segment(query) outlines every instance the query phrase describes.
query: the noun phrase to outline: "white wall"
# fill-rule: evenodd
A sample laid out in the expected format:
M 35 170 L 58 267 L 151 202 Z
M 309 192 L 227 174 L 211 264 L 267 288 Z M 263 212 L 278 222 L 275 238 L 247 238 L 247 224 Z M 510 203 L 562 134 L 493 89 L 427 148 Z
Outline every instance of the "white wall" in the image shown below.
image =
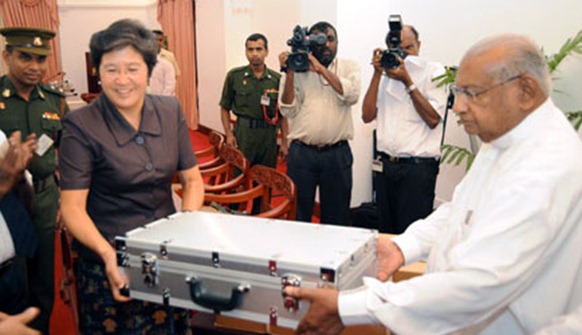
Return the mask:
M 213 129 L 221 130 L 218 102 L 221 96 L 222 82 L 224 78 L 224 74 L 227 68 L 226 62 L 227 56 L 226 50 L 225 23 L 223 1 L 209 0 L 200 0 L 195 3 L 196 40 L 198 89 L 198 100 L 200 115 L 200 123 Z

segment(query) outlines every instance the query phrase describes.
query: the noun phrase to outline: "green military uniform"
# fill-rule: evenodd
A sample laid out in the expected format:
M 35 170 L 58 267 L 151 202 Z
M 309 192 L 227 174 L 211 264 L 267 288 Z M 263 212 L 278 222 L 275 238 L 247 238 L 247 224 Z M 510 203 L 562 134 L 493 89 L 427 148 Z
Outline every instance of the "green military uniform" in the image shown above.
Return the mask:
M 275 120 L 278 110 L 277 105 L 280 74 L 266 67 L 261 78 L 256 78 L 249 65 L 235 68 L 229 71 L 225 80 L 221 99 L 220 106 L 228 110 L 232 110 L 237 117 L 237 122 L 233 130 L 239 148 L 245 155 L 252 165 L 260 164 L 272 167 L 276 167 L 277 143 L 277 125 L 270 124 L 269 120 Z
M 20 96 L 8 76 L 1 76 L 0 81 L 0 129 L 8 136 L 15 131 L 21 131 L 23 140 L 31 133 L 37 134 L 37 149 L 28 168 L 33 177 L 34 200 L 31 217 L 39 233 L 39 244 L 36 254 L 27 264 L 29 291 L 32 305 L 40 307 L 41 313 L 32 323 L 33 327 L 48 334 L 48 326 L 54 300 L 54 253 L 56 218 L 59 202 L 59 190 L 54 176 L 57 166 L 56 149 L 62 127 L 60 118 L 69 111 L 64 94 L 55 87 L 43 84 L 36 84 L 27 101 Z M 40 30 L 21 28 L 5 28 L 0 31 L 6 37 L 7 45 L 11 45 L 13 49 L 32 54 L 46 55 L 51 53 L 47 43 L 55 33 Z

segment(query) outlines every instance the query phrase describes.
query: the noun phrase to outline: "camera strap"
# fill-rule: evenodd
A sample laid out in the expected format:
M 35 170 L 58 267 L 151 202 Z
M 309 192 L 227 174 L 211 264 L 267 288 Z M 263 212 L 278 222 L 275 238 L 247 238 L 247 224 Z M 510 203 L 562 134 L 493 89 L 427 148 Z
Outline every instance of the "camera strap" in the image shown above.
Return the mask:
M 453 90 L 449 90 L 449 94 L 447 98 L 447 101 L 444 115 L 443 120 L 443 127 L 441 141 L 440 146 L 442 147 L 444 143 L 446 125 L 447 123 L 448 111 L 453 107 L 454 103 L 455 97 L 452 91 Z
M 450 85 L 446 85 L 449 90 L 449 94 L 447 98 L 446 106 L 443 121 L 443 126 L 441 142 L 441 148 L 444 144 L 445 132 L 447 120 L 448 112 L 451 108 L 452 110 L 455 100 L 455 96 L 453 92 L 450 88 Z M 450 73 L 453 75 L 455 74 L 457 70 L 457 66 L 445 66 L 446 73 Z
M 276 96 L 278 94 L 278 90 L 274 89 L 268 89 L 266 90 L 265 90 L 262 96 L 268 99 L 269 103 L 261 103 L 263 111 L 263 117 L 265 121 L 266 122 L 271 125 L 275 125 L 278 123 L 279 117 L 279 113 L 278 100 L 276 97 L 275 102 L 275 114 L 272 118 L 268 115 L 267 111 L 267 107 L 270 103 L 270 99 L 269 94 L 272 94 Z

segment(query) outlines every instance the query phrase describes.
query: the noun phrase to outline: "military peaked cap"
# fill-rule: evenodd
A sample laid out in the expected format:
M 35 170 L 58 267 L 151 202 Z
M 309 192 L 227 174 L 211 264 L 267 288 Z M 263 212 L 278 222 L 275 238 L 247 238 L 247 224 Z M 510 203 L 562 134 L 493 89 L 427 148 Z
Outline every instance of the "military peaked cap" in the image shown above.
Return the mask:
M 55 32 L 45 29 L 22 27 L 8 27 L 0 29 L 0 33 L 5 37 L 7 46 L 11 46 L 16 50 L 29 53 L 41 55 L 50 55 L 51 51 L 49 41 L 55 36 Z

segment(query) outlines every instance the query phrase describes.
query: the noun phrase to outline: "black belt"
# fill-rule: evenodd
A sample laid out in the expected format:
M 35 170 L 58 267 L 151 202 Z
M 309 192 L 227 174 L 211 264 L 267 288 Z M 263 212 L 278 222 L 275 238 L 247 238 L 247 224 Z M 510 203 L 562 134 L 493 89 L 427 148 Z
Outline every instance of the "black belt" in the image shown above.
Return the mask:
M 348 144 L 347 140 L 342 140 L 331 144 L 313 145 L 307 144 L 299 140 L 295 140 L 292 142 L 299 144 L 299 145 L 313 150 L 320 151 L 327 151 L 333 149 L 342 147 L 348 145 Z
M 12 265 L 14 258 L 12 258 L 5 261 L 0 264 L 0 273 L 4 271 L 6 269 L 11 265 Z
M 237 116 L 237 124 L 239 124 L 243 126 L 245 126 L 252 129 L 257 128 L 265 128 L 270 127 L 275 125 L 273 125 L 268 123 L 264 120 L 260 119 L 254 119 L 242 116 Z
M 33 179 L 33 182 L 35 193 L 39 193 L 43 191 L 53 184 L 55 180 L 55 176 L 51 175 L 47 177 L 42 179 Z
M 434 163 L 438 163 L 439 159 L 434 157 L 401 157 L 391 156 L 387 154 L 383 153 L 380 153 L 383 160 L 392 163 L 396 164 L 400 163 L 405 164 L 419 164 Z

